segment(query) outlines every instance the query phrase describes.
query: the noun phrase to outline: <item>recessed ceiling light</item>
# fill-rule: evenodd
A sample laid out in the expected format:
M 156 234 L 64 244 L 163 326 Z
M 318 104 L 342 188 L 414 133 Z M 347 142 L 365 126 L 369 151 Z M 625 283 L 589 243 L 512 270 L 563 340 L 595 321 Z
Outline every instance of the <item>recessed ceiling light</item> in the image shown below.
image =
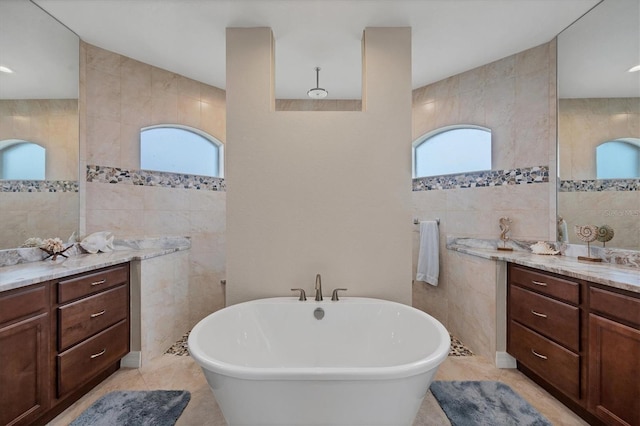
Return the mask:
M 13 73 L 13 70 L 5 66 L 0 66 L 0 72 L 9 73 Z
M 640 71 L 640 65 L 637 65 L 633 67 L 628 70 L 628 72 L 635 72 Z

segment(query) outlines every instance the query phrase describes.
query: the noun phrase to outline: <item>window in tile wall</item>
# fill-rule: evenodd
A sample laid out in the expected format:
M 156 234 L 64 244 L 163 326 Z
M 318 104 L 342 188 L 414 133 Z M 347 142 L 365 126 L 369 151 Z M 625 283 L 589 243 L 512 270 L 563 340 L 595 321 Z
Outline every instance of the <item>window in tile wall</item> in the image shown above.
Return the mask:
M 223 177 L 224 167 L 223 149 L 224 145 L 214 137 L 198 129 L 186 126 L 170 124 L 165 124 L 142 128 L 140 134 L 140 163 L 141 169 L 217 177 Z
M 640 139 L 636 138 L 623 138 L 605 142 L 596 147 L 596 179 L 617 179 L 640 178 Z
M 414 141 L 412 146 L 413 156 L 413 178 L 479 171 L 491 169 L 491 157 L 492 145 L 490 129 L 474 125 L 455 125 L 440 128 L 426 134 Z
M 13 139 L 0 141 L 0 179 L 13 180 L 45 180 L 46 151 L 45 148 L 35 143 L 23 140 Z

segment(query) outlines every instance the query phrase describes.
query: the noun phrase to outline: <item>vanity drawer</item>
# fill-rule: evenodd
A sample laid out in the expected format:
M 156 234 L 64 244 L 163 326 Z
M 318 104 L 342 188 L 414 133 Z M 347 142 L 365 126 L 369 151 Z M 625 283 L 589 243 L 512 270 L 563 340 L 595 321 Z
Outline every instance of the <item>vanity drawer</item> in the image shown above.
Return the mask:
M 579 351 L 579 308 L 512 285 L 510 288 L 509 303 L 511 318 L 531 328 L 574 351 Z
M 0 325 L 36 315 L 42 313 L 47 312 L 49 307 L 49 299 L 47 296 L 48 287 L 44 284 L 40 284 L 13 291 L 8 291 L 0 296 Z
M 517 266 L 510 265 L 509 274 L 510 282 L 542 293 L 577 305 L 579 302 L 579 283 L 556 277 L 552 275 L 534 271 Z
M 58 308 L 58 349 L 61 351 L 127 317 L 128 305 L 128 287 L 123 285 L 71 303 Z
M 594 287 L 589 287 L 589 302 L 590 310 L 601 313 L 618 320 L 626 321 L 640 328 L 640 298 L 636 298 L 629 296 L 612 292 Z
M 58 371 L 57 384 L 59 397 L 76 388 L 117 361 L 129 352 L 129 337 L 128 330 L 129 324 L 127 320 L 122 320 L 108 329 L 62 353 L 57 355 Z
M 58 302 L 63 303 L 82 297 L 128 282 L 128 264 L 105 269 L 91 274 L 85 274 L 68 279 L 59 281 L 57 290 Z
M 523 364 L 563 392 L 577 400 L 580 396 L 580 356 L 568 350 L 537 333 L 525 327 L 514 321 L 510 321 L 509 346 L 508 352 Z

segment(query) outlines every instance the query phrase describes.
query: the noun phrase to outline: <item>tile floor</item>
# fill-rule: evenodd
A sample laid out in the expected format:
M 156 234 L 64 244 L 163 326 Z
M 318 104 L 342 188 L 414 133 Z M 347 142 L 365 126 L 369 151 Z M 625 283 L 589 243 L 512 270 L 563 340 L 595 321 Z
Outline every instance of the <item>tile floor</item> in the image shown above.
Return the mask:
M 200 368 L 190 356 L 178 356 L 170 354 L 164 354 L 140 369 L 120 369 L 48 424 L 52 426 L 60 426 L 69 424 L 97 399 L 110 391 L 119 390 L 185 389 L 191 391 L 191 399 L 176 426 L 225 426 L 226 423 Z M 559 426 L 588 425 L 538 386 L 516 370 L 495 368 L 491 362 L 479 356 L 465 356 L 461 357 L 449 356 L 439 369 L 435 380 L 499 380 L 509 385 L 555 425 Z M 414 423 L 415 426 L 442 426 L 450 423 L 429 391 Z

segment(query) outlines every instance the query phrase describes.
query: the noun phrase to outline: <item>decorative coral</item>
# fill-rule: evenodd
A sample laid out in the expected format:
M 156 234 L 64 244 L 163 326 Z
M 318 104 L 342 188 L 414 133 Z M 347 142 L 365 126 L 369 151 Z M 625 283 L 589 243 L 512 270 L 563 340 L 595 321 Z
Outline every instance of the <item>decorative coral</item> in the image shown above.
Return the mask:
M 49 254 L 45 259 L 45 260 L 50 257 L 55 261 L 58 255 L 60 255 L 66 258 L 68 257 L 63 253 L 67 250 L 73 246 L 69 246 L 65 248 L 63 243 L 60 238 L 48 238 L 43 240 L 39 248 Z

